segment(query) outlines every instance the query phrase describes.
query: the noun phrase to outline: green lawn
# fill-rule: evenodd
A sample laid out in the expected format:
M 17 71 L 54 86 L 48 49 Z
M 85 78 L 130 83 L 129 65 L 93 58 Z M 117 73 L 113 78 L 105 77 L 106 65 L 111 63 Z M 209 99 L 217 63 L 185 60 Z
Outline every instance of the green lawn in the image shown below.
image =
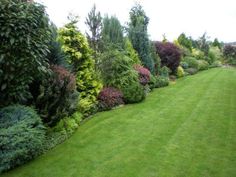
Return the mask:
M 150 93 L 146 100 L 142 103 L 129 105 L 107 112 L 98 113 L 90 120 L 81 126 L 75 134 L 68 140 L 44 155 L 25 165 L 2 175 L 4 177 L 236 177 L 236 69 L 228 69 L 218 68 L 202 72 L 196 75 L 183 78 L 178 80 L 177 83 L 165 88 L 157 89 Z

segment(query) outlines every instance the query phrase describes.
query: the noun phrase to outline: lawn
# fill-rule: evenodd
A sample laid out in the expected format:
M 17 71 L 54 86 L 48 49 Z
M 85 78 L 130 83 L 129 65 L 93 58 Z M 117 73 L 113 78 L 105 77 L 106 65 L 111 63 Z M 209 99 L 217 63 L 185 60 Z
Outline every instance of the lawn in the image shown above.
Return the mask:
M 205 71 L 193 76 L 186 77 L 178 80 L 175 84 L 165 88 L 157 89 L 150 93 L 144 102 L 125 106 L 111 111 L 98 113 L 90 120 L 83 124 L 73 136 L 68 140 L 42 156 L 23 166 L 2 175 L 4 177 L 236 177 L 236 69 L 230 69 L 218 68 Z

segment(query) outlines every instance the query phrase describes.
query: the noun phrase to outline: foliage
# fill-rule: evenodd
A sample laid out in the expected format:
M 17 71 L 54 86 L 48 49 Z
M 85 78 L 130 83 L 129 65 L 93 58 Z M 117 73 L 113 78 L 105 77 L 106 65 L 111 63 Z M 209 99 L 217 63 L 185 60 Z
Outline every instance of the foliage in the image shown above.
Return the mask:
M 167 42 L 166 43 L 156 42 L 155 44 L 156 50 L 158 54 L 159 55 L 161 60 L 161 64 L 162 66 L 166 66 L 171 69 L 172 73 L 174 73 L 179 65 L 180 64 L 180 60 L 181 54 L 179 48 L 174 45 L 173 43 Z
M 222 62 L 218 60 L 214 62 L 209 66 L 212 68 L 217 67 L 221 67 L 222 66 Z
M 209 63 L 207 61 L 203 60 L 197 60 L 198 64 L 198 69 L 199 71 L 208 69 L 209 67 Z
M 163 66 L 160 70 L 160 76 L 162 76 L 168 78 L 171 71 L 170 70 L 167 66 Z
M 134 65 L 134 69 L 138 72 L 139 76 L 139 81 L 141 85 L 147 85 L 149 83 L 150 79 L 150 71 L 144 67 L 143 67 L 140 65 Z
M 236 65 L 236 46 L 230 45 L 226 45 L 223 50 L 223 54 L 227 62 L 227 63 L 231 64 Z
M 159 56 L 156 51 L 155 44 L 156 43 L 150 42 L 150 50 L 151 58 L 153 59 L 154 63 L 154 71 L 153 69 L 152 74 L 156 75 L 159 74 L 160 74 L 161 65 L 161 61 Z
M 34 2 L 30 3 L 16 0 L 1 0 L 0 3 L 0 42 L 0 93 L 0 107 L 6 105 L 13 103 L 26 103 L 32 96 L 28 89 L 33 80 L 44 77 L 44 75 L 48 70 L 48 64 L 46 59 L 50 34 L 48 19 L 47 15 L 46 15 L 44 6 Z
M 157 79 L 154 75 L 150 74 L 150 80 L 148 84 L 150 89 L 151 89 L 151 90 L 155 88 L 157 84 Z
M 219 41 L 217 38 L 215 38 L 212 44 L 213 47 L 216 47 L 221 50 L 223 48 L 223 44 L 220 42 Z
M 123 95 L 121 91 L 115 88 L 111 87 L 104 87 L 101 91 L 98 96 L 99 106 L 100 109 L 103 110 L 109 110 L 116 106 L 123 104 L 124 104 L 123 97 Z
M 0 173 L 22 164 L 28 161 L 36 156 L 40 153 L 42 145 L 44 141 L 45 135 L 45 129 L 42 123 L 40 118 L 33 109 L 24 106 L 16 105 L 5 107 L 0 110 L 0 145 L 1 149 L 0 156 Z
M 97 77 L 95 71 L 94 61 L 91 55 L 91 50 L 86 39 L 76 27 L 77 20 L 74 20 L 69 23 L 59 30 L 59 39 L 62 43 L 62 47 L 67 57 L 69 63 L 73 66 L 73 70 L 76 74 L 76 78 L 77 90 L 80 94 L 79 109 L 86 117 L 95 111 L 93 110 L 97 102 L 96 98 L 102 86 Z
M 184 76 L 184 71 L 182 67 L 180 66 L 178 66 L 177 71 L 177 77 L 179 78 Z
M 162 76 L 157 76 L 156 82 L 157 80 L 155 88 L 156 87 L 157 88 L 164 87 L 169 85 L 169 78 Z
M 128 36 L 134 48 L 138 53 L 141 61 L 144 66 L 145 67 L 149 69 L 152 73 L 154 70 L 154 62 L 152 57 L 151 59 L 150 48 L 150 43 L 148 37 L 147 28 L 148 22 L 149 24 L 149 19 L 146 15 L 141 5 L 137 4 L 131 9 L 130 14 L 130 21 L 128 25 Z
M 208 57 L 210 60 L 207 62 L 210 64 L 214 63 L 216 60 L 220 60 L 224 57 L 221 55 L 223 55 L 221 51 L 218 47 L 210 47 Z
M 209 41 L 206 40 L 210 37 L 205 36 L 208 34 L 204 33 L 197 41 L 197 48 L 201 50 L 203 53 L 204 51 L 204 55 L 207 56 L 208 56 L 209 49 L 210 45 L 209 46 Z
M 138 102 L 144 99 L 144 92 L 142 87 L 139 83 L 138 74 L 133 68 L 132 63 L 132 59 L 126 56 L 122 53 L 117 50 L 110 50 L 106 52 L 104 52 L 101 56 L 101 63 L 100 67 L 101 73 L 103 80 L 104 85 L 107 86 L 118 88 L 123 93 L 124 97 L 124 101 L 127 103 Z
M 66 117 L 65 117 L 58 122 L 56 126 L 51 129 L 54 132 L 60 132 L 64 134 L 67 138 L 71 136 L 73 132 L 77 129 L 80 124 L 82 120 L 82 114 L 78 112 L 76 112 L 70 116 Z
M 126 55 L 132 59 L 132 63 L 135 64 L 141 64 L 141 62 L 138 54 L 133 47 L 133 46 L 129 39 L 127 37 L 125 40 L 124 49 L 126 53 Z
M 199 60 L 204 60 L 205 58 L 204 52 L 203 52 L 200 50 L 196 48 L 193 48 L 192 53 L 192 57 L 193 57 Z M 190 55 L 190 57 L 191 57 L 191 56 Z
M 186 36 L 183 32 L 182 35 L 181 33 L 177 40 L 179 44 L 186 48 L 190 51 L 192 51 L 192 41 L 187 37 Z
M 103 25 L 101 35 L 102 33 L 102 41 L 104 46 L 102 47 L 106 50 L 108 45 L 108 47 L 111 46 L 115 48 L 121 49 L 123 46 L 124 41 L 123 32 L 123 28 L 120 23 L 117 17 L 113 16 L 110 17 L 106 16 L 103 19 Z
M 193 68 L 198 69 L 198 63 L 196 58 L 192 57 L 185 57 L 181 60 L 186 63 L 187 63 L 189 68 Z
M 187 62 L 183 61 L 182 62 L 181 60 L 180 65 L 183 69 L 187 69 L 189 66 Z M 182 58 L 182 60 L 183 60 L 183 59 Z
M 197 73 L 198 71 L 198 69 L 194 68 L 188 68 L 184 70 L 186 71 L 185 72 L 191 75 L 193 75 Z
M 48 78 L 44 80 L 43 81 L 40 87 L 40 93 L 36 100 L 36 107 L 38 110 L 44 122 L 45 123 L 50 126 L 54 126 L 61 119 L 72 114 L 77 109 L 78 105 L 78 93 L 76 90 L 76 79 L 74 75 L 69 72 L 64 68 L 60 66 L 53 65 L 51 66 L 52 72 L 52 74 L 48 76 Z
M 95 51 L 95 53 L 99 51 L 99 48 L 101 44 L 101 36 L 102 24 L 102 20 L 101 13 L 96 11 L 96 6 L 95 3 L 91 10 L 88 14 L 85 24 L 88 26 L 90 33 L 91 34 L 87 33 L 87 38 L 91 48 Z M 95 59 L 96 61 L 96 58 Z M 97 65 L 97 62 L 96 63 Z

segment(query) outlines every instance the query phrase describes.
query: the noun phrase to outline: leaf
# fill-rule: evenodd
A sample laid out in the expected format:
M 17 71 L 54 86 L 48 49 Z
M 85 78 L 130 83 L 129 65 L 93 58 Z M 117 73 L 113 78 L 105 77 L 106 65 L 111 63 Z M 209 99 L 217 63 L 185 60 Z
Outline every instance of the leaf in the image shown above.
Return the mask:
M 12 38 L 11 37 L 10 42 L 11 45 L 14 44 L 15 40 L 16 39 Z
M 3 84 L 1 87 L 2 92 L 4 89 L 6 89 L 7 85 L 8 84 Z

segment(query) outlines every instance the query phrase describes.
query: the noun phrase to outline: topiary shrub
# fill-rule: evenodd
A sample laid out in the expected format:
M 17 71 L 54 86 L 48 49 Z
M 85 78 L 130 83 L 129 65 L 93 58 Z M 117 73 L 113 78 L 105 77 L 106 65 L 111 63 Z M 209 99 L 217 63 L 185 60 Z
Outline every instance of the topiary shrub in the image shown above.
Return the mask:
M 169 85 L 169 78 L 162 76 L 158 76 L 156 80 L 156 86 L 155 87 L 157 88 L 164 87 Z
M 46 58 L 48 50 L 48 45 L 50 37 L 49 20 L 46 14 L 44 6 L 34 2 L 28 3 L 27 1 L 11 0 L 1 0 L 0 3 L 0 52 L 0 107 L 2 107 L 14 103 L 26 103 L 32 96 L 29 90 L 29 86 L 33 80 L 43 78 L 48 70 L 48 64 Z
M 111 87 L 106 87 L 102 89 L 98 96 L 99 106 L 100 110 L 109 110 L 116 106 L 123 104 L 124 104 L 123 97 L 123 95 L 121 91 L 115 88 Z
M 199 71 L 195 68 L 189 68 L 184 71 L 186 72 L 190 75 L 193 75 L 197 73 Z
M 144 67 L 143 67 L 140 65 L 134 65 L 134 69 L 138 72 L 139 76 L 139 80 L 140 84 L 145 86 L 146 85 L 149 83 L 150 79 L 150 71 Z
M 162 43 L 164 42 L 156 42 L 155 44 L 156 50 L 158 54 L 159 55 L 161 60 L 161 64 L 162 66 L 166 66 L 170 69 L 172 73 L 176 72 L 177 68 L 178 67 L 180 63 L 181 53 L 179 48 L 172 43 L 168 42 Z
M 209 67 L 209 63 L 207 61 L 203 60 L 197 60 L 198 64 L 198 69 L 199 71 L 203 70 L 207 70 Z
M 178 66 L 177 71 L 177 77 L 179 78 L 184 76 L 184 71 L 182 67 L 180 66 Z
M 39 96 L 36 98 L 35 105 L 43 121 L 43 122 L 52 127 L 53 126 L 61 119 L 72 114 L 74 112 L 75 112 L 78 106 L 78 98 L 79 94 L 76 90 L 76 81 L 75 76 L 68 71 L 64 68 L 60 66 L 52 65 L 51 67 L 52 73 L 48 76 L 47 80 L 43 80 L 42 84 L 40 86 Z
M 193 57 L 187 56 L 188 57 L 184 57 L 182 60 L 182 62 L 184 62 L 188 64 L 188 68 L 193 68 L 198 69 L 198 63 L 197 59 Z
M 42 123 L 40 118 L 32 108 L 23 106 L 17 105 L 10 106 L 0 109 L 0 145 L 1 149 L 0 156 L 0 173 L 22 164 L 28 161 L 41 153 L 41 149 L 45 138 L 45 128 Z
M 139 78 L 138 74 L 134 69 L 132 65 L 132 59 L 126 56 L 122 53 L 117 50 L 107 50 L 109 51 L 103 53 L 101 56 L 101 62 L 100 66 L 101 74 L 104 84 L 104 85 L 117 88 L 123 93 L 124 97 L 124 101 L 127 103 L 139 102 L 143 100 L 145 97 L 143 86 L 139 83 Z

